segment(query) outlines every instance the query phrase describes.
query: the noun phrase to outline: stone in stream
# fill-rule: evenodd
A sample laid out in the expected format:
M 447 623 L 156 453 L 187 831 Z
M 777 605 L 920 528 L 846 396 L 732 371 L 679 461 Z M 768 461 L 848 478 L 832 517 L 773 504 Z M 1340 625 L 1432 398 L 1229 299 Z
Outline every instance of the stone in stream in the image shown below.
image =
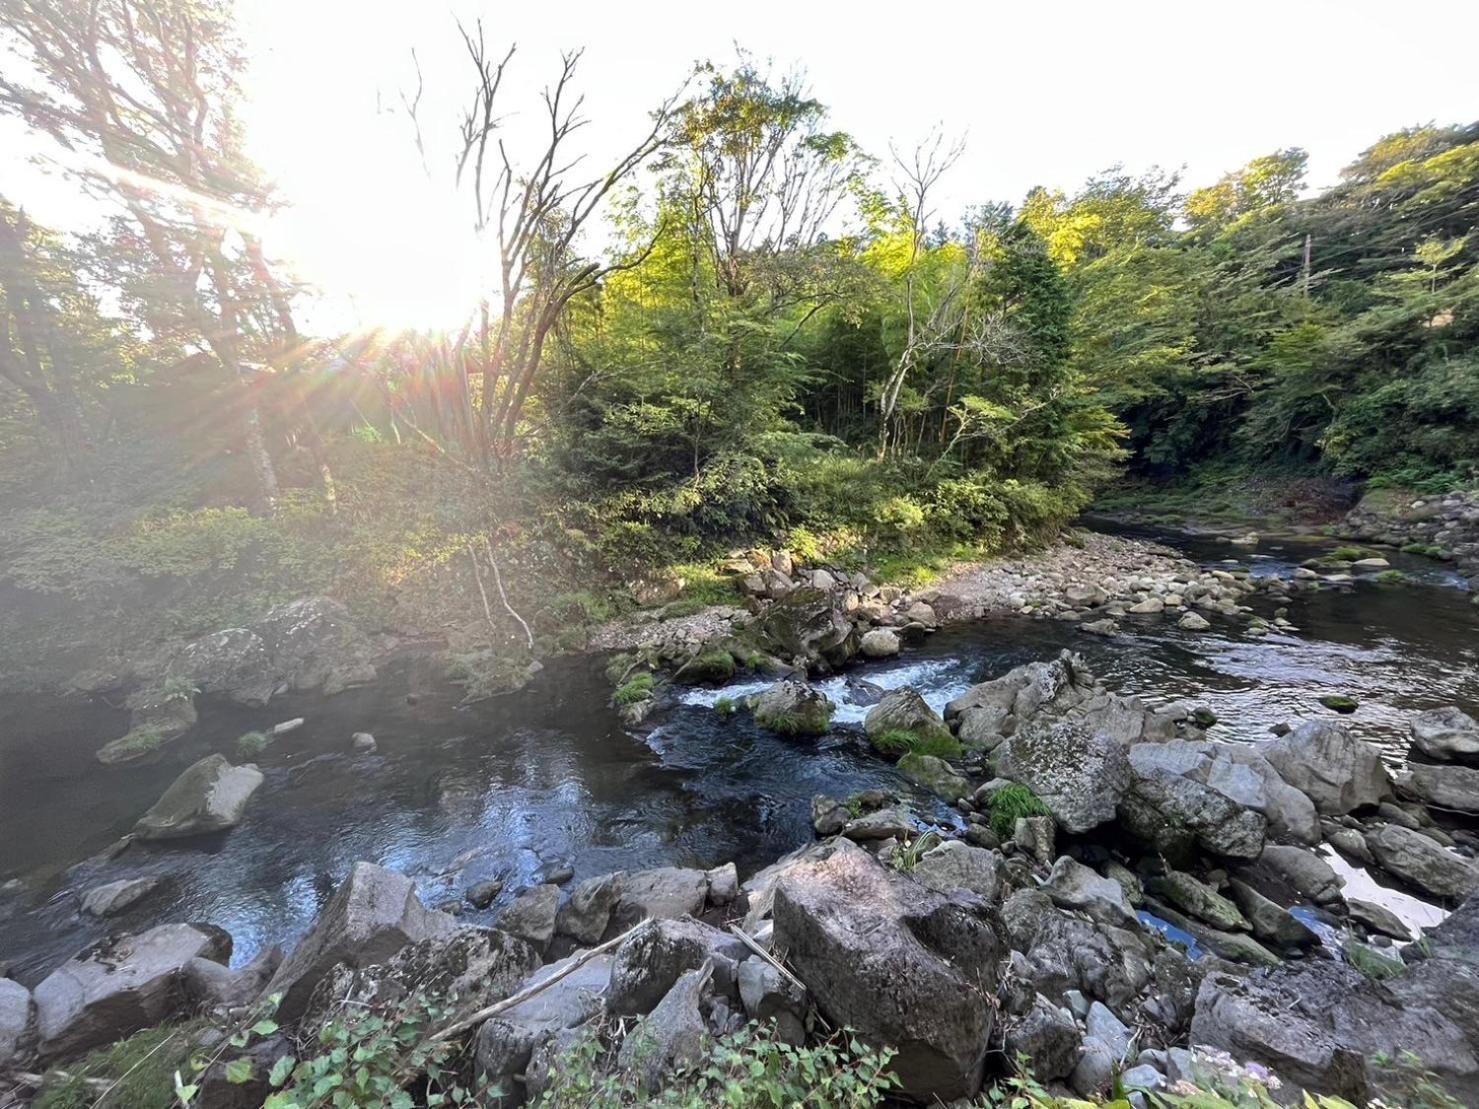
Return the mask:
M 1168 899 L 1174 904 L 1221 931 L 1246 931 L 1251 927 L 1235 904 L 1204 883 L 1184 872 L 1171 870 L 1161 876 L 1154 877 L 1147 882 L 1148 890 Z
M 870 709 L 864 720 L 864 729 L 870 739 L 875 740 L 891 731 L 907 732 L 921 738 L 952 738 L 949 730 L 941 718 L 913 688 L 905 687 L 888 692 L 881 701 Z
M 1451 765 L 1410 764 L 1396 782 L 1400 792 L 1436 808 L 1470 814 L 1479 814 L 1479 768 Z
M 423 908 L 410 878 L 367 862 L 358 862 L 333 895 L 310 930 L 276 972 L 264 993 L 282 995 L 278 1010 L 279 1018 L 291 1021 L 301 1015 L 320 980 L 340 963 L 355 968 L 383 962 L 408 944 L 451 935 L 458 927 L 453 917 Z
M 1447 850 L 1423 833 L 1393 824 L 1385 824 L 1366 832 L 1367 845 L 1384 870 L 1435 897 L 1459 899 L 1479 891 L 1479 866 Z
M 587 879 L 576 886 L 556 917 L 556 933 L 569 936 L 580 944 L 589 946 L 598 943 L 606 933 L 614 909 L 620 897 L 620 884 L 623 876 L 620 872 Z
M 869 853 L 840 840 L 828 852 L 793 866 L 777 880 L 774 891 L 775 946 L 786 952 L 790 966 L 807 987 L 821 1012 L 836 1026 L 853 1028 L 866 1043 L 897 1047 L 892 1066 L 904 1097 L 921 1101 L 972 1098 L 979 1089 L 992 1030 L 1000 940 L 990 925 L 970 910 L 880 865 Z
M 1479 758 L 1479 723 L 1456 707 L 1447 707 L 1427 711 L 1414 716 L 1410 724 L 1413 749 L 1431 759 L 1442 761 Z
M 898 654 L 901 648 L 899 634 L 893 630 L 886 628 L 874 628 L 863 634 L 860 643 L 860 650 L 865 657 L 875 659 L 890 657 Z
M 88 891 L 81 899 L 81 910 L 93 916 L 102 917 L 115 915 L 124 911 L 163 885 L 163 880 L 155 877 L 142 877 L 133 879 L 123 879 L 101 885 Z
M 358 753 L 374 753 L 377 749 L 377 742 L 373 734 L 366 732 L 355 732 L 351 737 L 351 748 Z
M 228 829 L 239 822 L 252 795 L 263 784 L 264 776 L 254 765 L 232 766 L 222 754 L 211 754 L 185 770 L 135 825 L 134 834 L 141 839 L 152 840 L 189 837 Z
M 1065 831 L 1078 834 L 1114 819 L 1116 807 L 1131 781 L 1127 744 L 1078 718 L 1058 721 L 1034 720 L 1021 728 L 997 749 L 997 774 L 1026 786 L 1042 801 Z
M 1318 935 L 1281 906 L 1241 880 L 1234 878 L 1229 881 L 1229 888 L 1238 907 L 1249 922 L 1254 935 L 1259 939 L 1280 948 L 1291 948 L 1311 946 L 1319 942 Z
M 1410 941 L 1413 937 L 1411 932 L 1396 914 L 1382 906 L 1358 899 L 1348 899 L 1347 906 L 1350 918 L 1370 930 L 1403 942 Z
M 1193 611 L 1188 611 L 1177 622 L 1179 627 L 1185 630 L 1200 632 L 1211 629 L 1211 623 L 1204 617 Z
M 526 941 L 542 952 L 547 948 L 554 934 L 560 898 L 559 888 L 551 882 L 522 890 L 499 915 L 495 923 L 497 928 Z
M 803 681 L 783 681 L 762 692 L 750 703 L 755 722 L 768 729 L 787 735 L 822 735 L 826 733 L 836 707 L 830 699 Z
M 500 878 L 494 878 L 475 883 L 467 888 L 464 895 L 468 903 L 476 909 L 482 910 L 489 907 L 502 891 L 505 882 Z
M 44 1059 L 65 1058 L 124 1038 L 142 1029 L 158 1024 L 179 1012 L 185 1000 L 181 984 L 183 969 L 195 957 L 224 962 L 230 957 L 231 939 L 224 931 L 206 925 L 164 924 L 132 937 L 102 941 L 65 963 L 37 985 L 34 994 L 39 1055 Z
M 1320 813 L 1333 816 L 1344 815 L 1356 809 L 1375 805 L 1390 794 L 1390 780 L 1377 749 L 1356 738 L 1343 726 L 1330 721 L 1306 721 L 1289 734 L 1259 743 L 1258 752 L 1274 767 L 1285 782 L 1309 796 Z
M 904 755 L 898 760 L 897 768 L 904 777 L 949 802 L 954 803 L 971 795 L 973 791 L 971 784 L 956 772 L 949 762 L 935 756 L 913 752 Z
M 1257 889 L 1268 879 L 1287 888 L 1297 895 L 1321 904 L 1340 900 L 1344 882 L 1327 862 L 1312 852 L 1295 846 L 1269 844 L 1255 862 L 1240 871 L 1240 875 Z

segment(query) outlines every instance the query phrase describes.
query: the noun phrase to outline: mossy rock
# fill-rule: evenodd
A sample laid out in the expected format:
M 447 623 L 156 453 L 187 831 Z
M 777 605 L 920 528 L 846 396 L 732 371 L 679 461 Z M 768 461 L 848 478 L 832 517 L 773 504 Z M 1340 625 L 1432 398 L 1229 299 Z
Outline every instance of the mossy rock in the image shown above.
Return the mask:
M 1358 701 L 1348 696 L 1339 694 L 1327 694 L 1319 698 L 1320 703 L 1327 708 L 1342 714 L 1349 714 L 1355 712 L 1359 705 Z
M 916 784 L 934 793 L 952 804 L 970 795 L 972 791 L 969 782 L 954 771 L 953 767 L 942 758 L 916 752 L 910 752 L 899 759 L 897 766 L 900 773 Z
M 733 656 L 727 648 L 716 648 L 704 651 L 693 658 L 675 673 L 675 678 L 688 684 L 717 684 L 731 680 L 736 672 L 736 664 Z
M 786 735 L 822 735 L 828 731 L 836 706 L 824 695 L 806 683 L 798 681 L 783 681 L 763 692 L 752 700 L 752 710 L 755 721 L 767 729 Z

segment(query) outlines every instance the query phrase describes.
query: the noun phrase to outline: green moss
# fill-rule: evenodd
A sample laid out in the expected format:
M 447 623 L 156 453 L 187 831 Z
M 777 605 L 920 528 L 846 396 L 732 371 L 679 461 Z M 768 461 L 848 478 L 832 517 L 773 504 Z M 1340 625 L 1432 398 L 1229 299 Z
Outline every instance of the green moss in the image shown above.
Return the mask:
M 192 1043 L 204 1025 L 197 1022 L 178 1025 L 165 1025 L 144 1030 L 114 1044 L 95 1050 L 79 1061 L 63 1068 L 67 1077 L 48 1080 L 32 1103 L 33 1109 L 90 1109 L 96 1104 L 134 1109 L 170 1109 L 175 1106 L 174 1075 L 177 1069 L 188 1083 L 193 1073 L 189 1064 Z M 97 1089 L 88 1082 L 116 1083 L 105 1102 L 100 1102 Z
M 947 734 L 935 733 L 923 734 L 905 730 L 890 730 L 871 737 L 872 745 L 882 753 L 898 756 L 911 754 L 928 755 L 945 759 L 958 759 L 964 754 L 963 747 L 955 738 Z
M 1215 725 L 1219 721 L 1214 712 L 1204 707 L 1198 707 L 1193 710 L 1192 715 L 1193 722 L 1199 727 L 1204 728 L 1209 728 Z
M 236 742 L 236 749 L 239 756 L 245 759 L 254 759 L 260 756 L 273 742 L 273 737 L 260 731 L 250 731 L 240 736 Z
M 738 707 L 736 703 L 733 699 L 726 697 L 721 697 L 716 700 L 713 706 L 715 713 L 723 717 L 728 717 L 733 715 L 738 711 Z
M 1376 580 L 1382 584 L 1401 584 L 1407 581 L 1407 577 L 1401 570 L 1393 569 L 1389 569 L 1381 572 L 1376 575 Z
M 1401 553 L 1436 559 L 1441 559 L 1443 552 L 1442 548 L 1436 545 L 1414 542 L 1403 545 L 1400 549 Z
M 613 698 L 617 705 L 628 705 L 647 699 L 652 696 L 656 680 L 651 672 L 642 672 L 635 675 L 615 690 Z
M 1372 981 L 1383 981 L 1398 977 L 1406 971 L 1406 964 L 1399 958 L 1387 955 L 1373 947 L 1354 940 L 1348 940 L 1342 949 L 1348 963 Z
M 1359 707 L 1359 702 L 1349 696 L 1337 694 L 1327 694 L 1319 698 L 1320 703 L 1331 710 L 1344 714 L 1352 713 Z
M 701 652 L 686 664 L 674 675 L 685 682 L 692 684 L 718 683 L 730 680 L 736 672 L 736 666 L 732 655 L 727 649 L 717 648 Z
M 168 738 L 160 729 L 152 726 L 142 726 L 133 729 L 123 736 L 105 745 L 99 752 L 99 758 L 106 762 L 121 761 L 142 757 L 155 751 L 164 745 Z
M 990 829 L 1003 841 L 1011 838 L 1015 830 L 1016 822 L 1019 818 L 1051 815 L 1045 804 L 1025 786 L 1013 783 L 999 789 L 989 797 Z
M 1339 546 L 1330 551 L 1327 557 L 1332 560 L 1346 562 L 1354 562 L 1369 556 L 1369 552 L 1355 546 Z

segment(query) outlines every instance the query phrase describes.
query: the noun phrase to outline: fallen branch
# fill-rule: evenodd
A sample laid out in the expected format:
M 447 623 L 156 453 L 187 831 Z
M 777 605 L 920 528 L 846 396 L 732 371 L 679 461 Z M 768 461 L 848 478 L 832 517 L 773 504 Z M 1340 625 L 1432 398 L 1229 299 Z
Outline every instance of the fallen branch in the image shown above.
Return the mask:
M 737 937 L 755 954 L 767 962 L 804 993 L 807 989 L 804 983 L 771 954 L 767 951 L 752 937 L 736 924 L 729 924 L 729 930 Z
M 519 624 L 525 632 L 528 648 L 532 654 L 534 648 L 534 638 L 529 625 L 513 608 L 509 602 L 502 581 L 498 566 L 494 557 L 490 541 L 484 535 L 484 543 L 501 600 L 505 609 Z
M 475 580 L 480 594 L 485 615 L 491 630 L 496 638 L 497 634 L 496 622 L 492 616 L 488 597 L 483 584 L 482 577 L 475 550 L 470 544 L 467 548 L 473 565 Z
M 476 1011 L 468 1016 L 451 1024 L 427 1037 L 423 1042 L 423 1047 L 453 1038 L 537 995 L 568 976 L 596 957 L 618 946 L 645 924 L 644 920 L 621 934 L 592 948 L 575 957 L 562 969 L 537 983 L 503 1000 Z

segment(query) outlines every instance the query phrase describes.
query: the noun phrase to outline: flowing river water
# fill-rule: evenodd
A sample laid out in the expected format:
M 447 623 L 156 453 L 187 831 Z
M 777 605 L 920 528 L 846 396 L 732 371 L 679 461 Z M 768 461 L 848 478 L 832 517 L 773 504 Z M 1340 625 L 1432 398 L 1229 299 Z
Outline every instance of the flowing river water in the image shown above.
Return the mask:
M 390 668 L 378 683 L 332 697 L 283 697 L 261 710 L 205 700 L 199 725 L 151 765 L 105 768 L 92 758 L 97 746 L 126 730 L 126 712 L 97 701 L 24 695 L 0 699 L 0 916 L 0 964 L 28 985 L 92 939 L 169 920 L 208 920 L 233 934 L 237 965 L 270 943 L 292 944 L 356 860 L 368 859 L 412 875 L 428 905 L 456 902 L 468 885 L 501 878 L 505 890 L 490 909 L 464 915 L 484 924 L 519 890 L 557 869 L 573 867 L 576 880 L 617 869 L 736 862 L 744 873 L 811 839 L 809 800 L 816 792 L 842 796 L 867 787 L 911 788 L 863 744 L 859 724 L 877 690 L 912 684 L 937 708 L 976 682 L 1072 646 L 1110 688 L 1157 704 L 1192 697 L 1217 713 L 1210 738 L 1254 742 L 1275 724 L 1331 715 L 1317 700 L 1324 693 L 1350 694 L 1361 704 L 1347 722 L 1398 765 L 1405 755 L 1406 718 L 1415 710 L 1453 704 L 1479 715 L 1479 608 L 1442 565 L 1391 556 L 1417 583 L 1397 586 L 1368 583 L 1295 596 L 1288 615 L 1299 632 L 1258 637 L 1215 616 L 1211 632 L 1191 633 L 1160 617 L 1123 619 L 1123 633 L 1109 640 L 1085 635 L 1070 623 L 1001 616 L 949 627 L 894 659 L 857 666 L 821 686 L 840 706 L 833 733 L 821 742 L 780 737 L 756 727 L 745 712 L 722 715 L 712 705 L 763 688 L 767 681 L 741 679 L 722 689 L 685 689 L 665 701 L 637 736 L 624 729 L 611 708 L 599 658 L 557 660 L 521 692 L 465 708 L 433 663 L 409 661 Z M 259 761 L 267 777 L 238 828 L 206 840 L 132 847 L 114 860 L 95 856 L 127 830 L 186 765 L 215 749 L 233 756 L 236 736 L 299 715 L 305 726 L 279 738 Z M 1206 565 L 1237 558 L 1258 574 L 1288 574 L 1315 550 L 1290 540 L 1244 552 L 1223 542 L 1154 534 Z M 143 875 L 163 876 L 168 884 L 120 916 L 99 922 L 79 912 L 79 894 L 102 882 Z M 1361 897 L 1379 898 L 1416 924 L 1442 915 L 1336 859 Z M 377 754 L 352 754 L 348 737 L 359 730 L 377 736 Z M 920 811 L 949 814 L 920 796 Z

